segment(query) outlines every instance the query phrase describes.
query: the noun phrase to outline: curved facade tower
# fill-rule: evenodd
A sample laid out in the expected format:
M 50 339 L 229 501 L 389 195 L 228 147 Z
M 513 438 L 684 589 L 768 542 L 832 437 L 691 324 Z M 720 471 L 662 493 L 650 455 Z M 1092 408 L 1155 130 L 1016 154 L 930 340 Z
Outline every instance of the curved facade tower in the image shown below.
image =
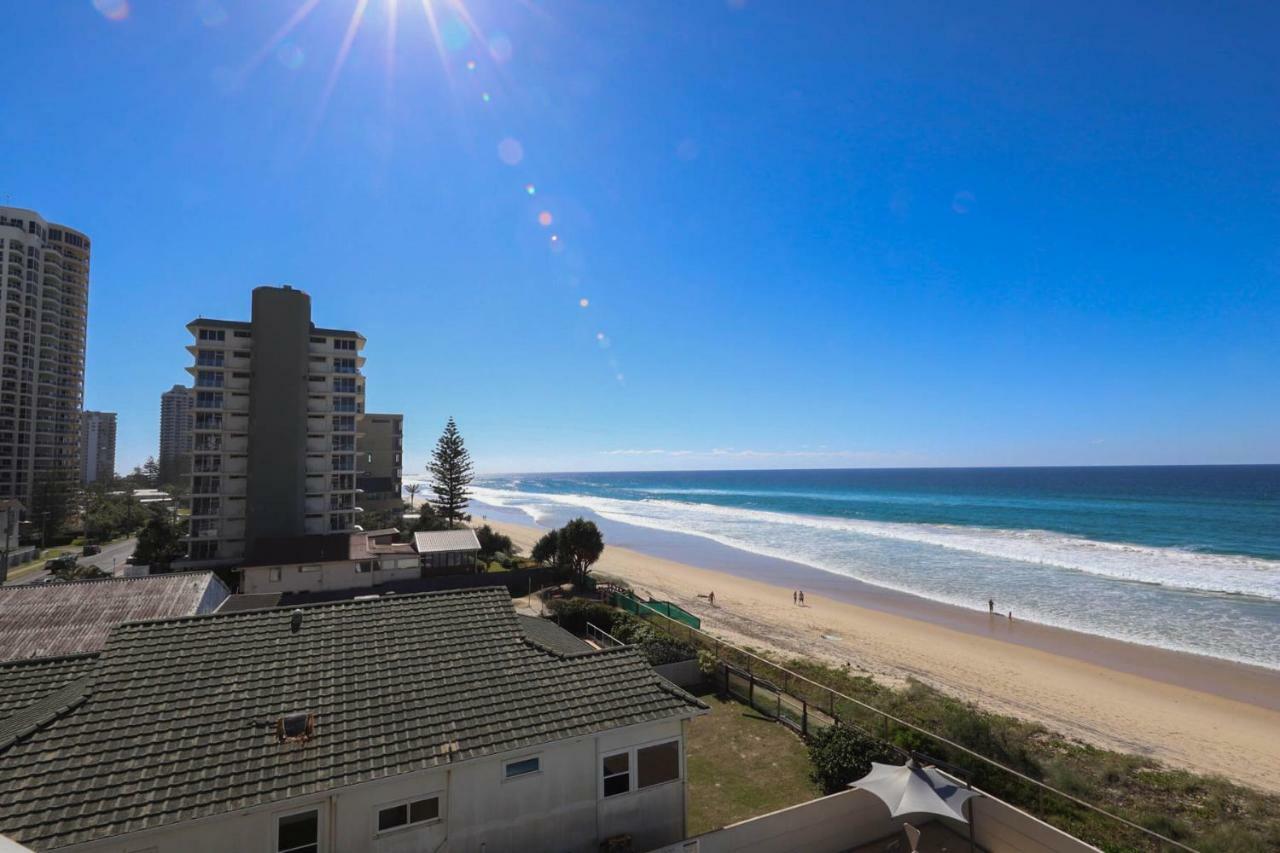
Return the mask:
M 0 299 L 4 320 L 0 374 L 0 498 L 16 498 L 33 512 L 32 492 L 56 486 L 68 489 L 78 483 L 80 462 L 79 439 L 83 393 L 90 241 L 82 232 L 47 221 L 34 211 L 0 206 L 0 281 L 4 282 Z

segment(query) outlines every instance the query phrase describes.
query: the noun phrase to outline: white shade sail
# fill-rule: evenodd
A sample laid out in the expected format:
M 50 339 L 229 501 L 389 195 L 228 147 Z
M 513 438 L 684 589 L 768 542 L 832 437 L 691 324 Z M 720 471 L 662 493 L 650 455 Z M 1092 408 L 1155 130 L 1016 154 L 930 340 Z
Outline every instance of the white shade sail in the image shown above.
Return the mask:
M 966 823 L 963 806 L 967 800 L 980 794 L 973 790 L 961 787 L 934 768 L 924 767 L 913 760 L 903 766 L 873 763 L 871 772 L 849 786 L 869 791 L 883 801 L 889 807 L 892 818 L 913 814 L 929 814 L 947 817 Z

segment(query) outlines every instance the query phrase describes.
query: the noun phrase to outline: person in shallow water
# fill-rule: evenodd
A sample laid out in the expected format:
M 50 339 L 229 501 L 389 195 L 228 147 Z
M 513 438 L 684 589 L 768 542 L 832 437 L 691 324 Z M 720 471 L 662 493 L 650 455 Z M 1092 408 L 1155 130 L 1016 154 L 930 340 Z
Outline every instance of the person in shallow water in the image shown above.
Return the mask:
M 994 613 L 994 600 L 989 598 L 989 613 L 993 615 Z

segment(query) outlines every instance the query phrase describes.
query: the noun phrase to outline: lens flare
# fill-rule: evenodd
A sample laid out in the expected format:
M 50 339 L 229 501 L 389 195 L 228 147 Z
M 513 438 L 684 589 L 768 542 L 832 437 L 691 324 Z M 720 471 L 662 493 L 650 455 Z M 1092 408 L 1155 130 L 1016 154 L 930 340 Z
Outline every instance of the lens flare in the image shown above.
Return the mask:
M 505 164 L 511 166 L 517 165 L 523 160 L 524 154 L 523 148 L 519 141 L 509 137 L 507 137 L 500 142 L 497 149 L 499 158 Z
M 278 47 L 276 55 L 277 60 L 281 65 L 290 70 L 298 70 L 304 63 L 305 59 L 305 55 L 302 49 L 296 43 L 290 42 L 284 42 Z
M 469 72 L 473 72 L 477 69 L 477 64 L 475 60 L 468 60 L 466 63 L 466 68 Z
M 513 51 L 512 44 L 509 38 L 504 34 L 499 33 L 491 37 L 488 44 L 490 56 L 498 63 L 506 63 L 511 59 Z
M 553 221 L 553 215 L 548 211 L 544 210 L 537 215 L 538 223 L 544 227 L 549 227 Z
M 581 308 L 587 308 L 590 304 L 588 298 L 581 298 L 578 303 Z
M 481 98 L 484 103 L 489 103 L 491 99 L 490 93 L 486 92 L 481 93 Z
M 122 21 L 128 18 L 131 10 L 127 0 L 93 0 L 93 5 L 96 10 L 107 19 L 111 21 Z
M 528 196 L 533 196 L 536 194 L 536 188 L 534 184 L 531 183 L 524 186 L 524 190 Z

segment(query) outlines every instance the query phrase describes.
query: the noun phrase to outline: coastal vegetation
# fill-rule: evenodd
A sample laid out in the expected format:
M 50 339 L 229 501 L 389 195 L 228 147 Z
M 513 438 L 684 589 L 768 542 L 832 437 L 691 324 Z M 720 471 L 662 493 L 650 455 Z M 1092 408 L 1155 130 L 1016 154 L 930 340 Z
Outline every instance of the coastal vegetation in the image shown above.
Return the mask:
M 473 478 L 474 468 L 468 450 L 454 420 L 451 416 L 433 451 L 428 469 L 432 477 L 431 489 L 435 497 L 431 503 L 435 514 L 449 527 L 459 526 L 470 518 L 465 512 L 471 496 L 469 488 Z
M 532 558 L 542 565 L 555 566 L 566 569 L 576 582 L 585 583 L 591 566 L 603 555 L 604 545 L 602 534 L 594 523 L 579 517 L 568 522 L 564 527 L 549 531 L 536 542 L 531 551 Z

